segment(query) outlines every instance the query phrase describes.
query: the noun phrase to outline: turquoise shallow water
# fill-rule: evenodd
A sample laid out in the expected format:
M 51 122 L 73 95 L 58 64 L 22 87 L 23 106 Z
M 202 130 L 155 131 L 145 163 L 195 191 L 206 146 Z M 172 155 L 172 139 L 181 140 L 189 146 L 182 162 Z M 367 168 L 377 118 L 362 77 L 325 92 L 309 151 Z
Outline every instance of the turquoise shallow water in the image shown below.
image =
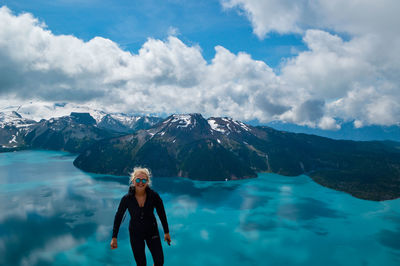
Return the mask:
M 308 176 L 288 177 L 271 174 L 260 174 L 256 179 L 225 182 L 204 182 L 187 180 L 180 178 L 153 178 L 153 188 L 160 193 L 166 209 L 172 242 L 170 247 L 164 242 L 165 265 L 335 265 L 400 265 L 400 199 L 382 202 L 376 202 L 357 199 L 345 193 L 332 190 L 316 184 Z M 114 251 L 109 248 L 114 217 L 120 198 L 128 191 L 128 178 L 84 173 L 72 165 L 75 155 L 63 152 L 43 151 L 23 151 L 0 154 L 0 265 L 135 265 L 129 242 L 128 227 L 129 213 L 121 227 L 118 239 L 119 248 Z M 152 265 L 151 255 L 147 249 L 148 265 Z

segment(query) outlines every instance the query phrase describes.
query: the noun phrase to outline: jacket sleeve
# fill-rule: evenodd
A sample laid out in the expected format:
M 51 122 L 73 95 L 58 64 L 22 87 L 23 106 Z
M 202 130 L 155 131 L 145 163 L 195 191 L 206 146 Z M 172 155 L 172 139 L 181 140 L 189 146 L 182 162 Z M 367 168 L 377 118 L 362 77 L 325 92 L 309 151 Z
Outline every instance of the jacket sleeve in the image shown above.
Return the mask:
M 117 237 L 122 219 L 125 212 L 127 208 L 127 197 L 125 194 L 121 199 L 118 209 L 115 215 L 113 228 L 113 232 L 112 237 L 115 238 Z
M 169 233 L 169 231 L 167 219 L 165 211 L 163 202 L 161 198 L 157 192 L 154 193 L 155 202 L 155 206 L 156 210 L 161 222 L 163 227 L 164 233 Z

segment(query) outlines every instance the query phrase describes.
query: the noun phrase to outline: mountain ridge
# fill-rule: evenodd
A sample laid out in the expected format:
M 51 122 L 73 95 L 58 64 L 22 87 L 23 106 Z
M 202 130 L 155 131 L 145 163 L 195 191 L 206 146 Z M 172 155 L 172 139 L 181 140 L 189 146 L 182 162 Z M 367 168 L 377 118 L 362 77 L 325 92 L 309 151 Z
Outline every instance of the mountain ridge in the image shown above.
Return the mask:
M 107 174 L 126 175 L 137 165 L 147 166 L 152 169 L 155 176 L 177 176 L 202 180 L 231 180 L 257 177 L 258 172 L 268 172 L 291 176 L 306 174 L 321 185 L 349 193 L 356 197 L 372 200 L 384 200 L 398 198 L 400 193 L 400 143 L 391 141 L 364 141 L 336 140 L 308 134 L 279 131 L 267 126 L 252 126 L 228 117 L 210 117 L 206 119 L 199 113 L 171 115 L 163 120 L 156 118 L 152 121 L 148 120 L 147 129 L 136 130 L 131 133 L 124 132 L 125 128 L 114 130 L 117 126 L 125 126 L 108 115 L 109 126 L 99 126 L 99 122 L 89 114 L 73 112 L 68 116 L 44 119 L 38 122 L 24 118 L 16 112 L 6 114 L 0 112 L 0 152 L 37 148 L 69 151 L 81 154 L 74 160 L 74 165 L 85 171 Z M 133 117 L 127 117 L 126 121 L 133 121 Z M 146 122 L 146 117 L 142 117 L 142 121 Z
M 85 171 L 107 174 L 127 175 L 134 166 L 139 165 L 150 167 L 156 176 L 177 176 L 203 180 L 229 180 L 256 177 L 258 172 L 269 172 L 292 176 L 307 174 L 315 181 L 323 185 L 350 193 L 356 197 L 377 200 L 393 199 L 400 196 L 400 142 L 362 142 L 343 140 L 335 140 L 317 136 L 279 131 L 263 126 L 254 127 L 232 119 L 211 117 L 206 120 L 199 114 L 186 114 L 184 115 L 171 115 L 163 121 L 146 130 L 140 130 L 133 134 L 96 143 L 76 158 L 74 162 L 75 166 Z M 364 189 L 357 191 L 350 187 L 358 185 Z
M 71 112 L 69 116 L 53 117 L 49 119 L 42 119 L 38 122 L 34 120 L 23 118 L 20 114 L 15 111 L 9 112 L 0 112 L 0 152 L 6 152 L 34 148 L 38 148 L 69 151 L 74 153 L 83 151 L 87 147 L 95 141 L 105 138 L 113 137 L 126 134 L 141 128 L 147 128 L 153 125 L 161 119 L 156 117 L 122 115 L 116 116 L 113 114 L 94 117 L 89 113 Z

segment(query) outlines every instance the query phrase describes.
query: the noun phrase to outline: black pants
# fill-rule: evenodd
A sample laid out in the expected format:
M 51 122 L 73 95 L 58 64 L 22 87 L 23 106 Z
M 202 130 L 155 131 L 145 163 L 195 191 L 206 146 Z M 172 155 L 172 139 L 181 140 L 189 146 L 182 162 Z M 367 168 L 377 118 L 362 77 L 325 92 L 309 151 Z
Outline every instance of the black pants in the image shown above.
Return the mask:
M 155 266 L 162 266 L 164 263 L 164 257 L 160 238 L 159 234 L 154 235 L 149 235 L 145 236 L 140 233 L 136 234 L 130 231 L 130 240 L 131 246 L 133 253 L 137 266 L 146 266 L 145 244 L 145 240 L 149 249 L 152 255 L 153 260 Z

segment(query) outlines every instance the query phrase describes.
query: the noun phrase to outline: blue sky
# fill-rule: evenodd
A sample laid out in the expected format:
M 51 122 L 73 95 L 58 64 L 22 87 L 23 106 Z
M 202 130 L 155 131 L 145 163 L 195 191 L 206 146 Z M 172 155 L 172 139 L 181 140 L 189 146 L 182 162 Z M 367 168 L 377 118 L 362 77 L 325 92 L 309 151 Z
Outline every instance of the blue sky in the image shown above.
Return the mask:
M 400 2 L 396 0 L 343 0 L 329 1 L 287 0 L 233 0 L 199 1 L 168 0 L 129 1 L 91 0 L 15 1 L 1 0 L 0 5 L 0 25 L 8 25 L 0 27 L 0 108 L 9 105 L 26 105 L 27 101 L 50 106 L 58 102 L 90 106 L 109 112 L 121 112 L 143 114 L 201 113 L 205 116 L 228 116 L 238 120 L 265 123 L 275 120 L 331 130 L 339 129 L 342 123 L 352 122 L 356 128 L 371 125 L 396 125 L 400 123 L 400 19 L 398 13 Z
M 255 59 L 264 61 L 276 69 L 283 58 L 289 57 L 306 48 L 303 43 L 301 34 L 286 34 L 270 33 L 267 38 L 260 38 L 253 34 L 252 26 L 245 15 L 240 15 L 239 9 L 224 9 L 219 1 L 208 1 L 152 0 L 140 1 L 126 0 L 110 1 L 106 0 L 62 1 L 52 0 L 46 1 L 41 0 L 37 1 L 0 1 L 16 13 L 27 12 L 31 13 L 44 22 L 54 34 L 70 34 L 87 41 L 96 36 L 112 39 L 124 49 L 135 53 L 149 37 L 160 39 L 166 38 L 172 29 L 176 29 L 180 39 L 188 44 L 199 44 L 203 51 L 203 56 L 210 61 L 215 55 L 214 47 L 219 44 L 235 53 L 242 51 L 249 53 Z

